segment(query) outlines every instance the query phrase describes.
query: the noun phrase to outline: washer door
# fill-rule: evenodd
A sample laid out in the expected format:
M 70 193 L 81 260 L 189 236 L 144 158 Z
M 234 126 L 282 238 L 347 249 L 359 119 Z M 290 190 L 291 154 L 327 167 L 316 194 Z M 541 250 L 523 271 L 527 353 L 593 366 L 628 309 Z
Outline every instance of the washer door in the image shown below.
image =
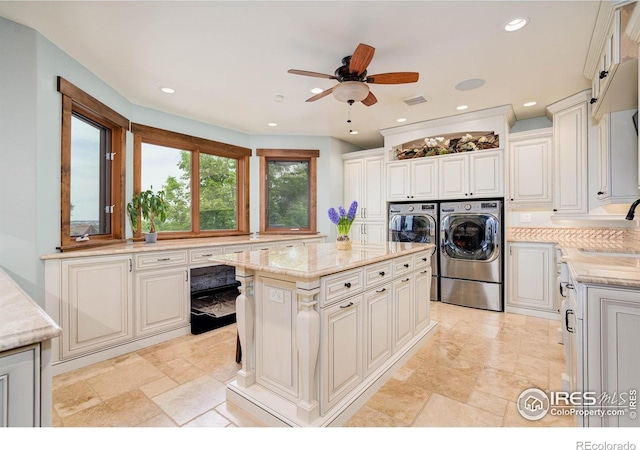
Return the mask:
M 391 216 L 389 224 L 389 240 L 397 242 L 435 243 L 435 228 L 436 224 L 434 219 L 430 216 L 426 215 L 415 215 L 408 214 L 404 215 L 395 215 Z
M 451 214 L 442 220 L 442 248 L 444 256 L 454 259 L 490 262 L 496 259 L 499 255 L 499 221 L 495 216 L 488 214 Z

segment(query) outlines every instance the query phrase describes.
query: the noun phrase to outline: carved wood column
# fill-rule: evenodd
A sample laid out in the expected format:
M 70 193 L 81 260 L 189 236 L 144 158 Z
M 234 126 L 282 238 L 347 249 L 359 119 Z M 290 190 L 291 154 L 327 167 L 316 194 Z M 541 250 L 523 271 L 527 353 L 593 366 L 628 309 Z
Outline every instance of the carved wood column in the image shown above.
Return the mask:
M 254 271 L 237 267 L 236 270 L 236 278 L 241 284 L 238 288 L 240 293 L 236 300 L 236 318 L 237 326 L 242 352 L 242 367 L 237 373 L 237 384 L 241 387 L 247 387 L 254 384 L 256 375 L 255 370 L 255 309 L 254 286 Z
M 316 375 L 320 342 L 320 315 L 316 309 L 319 290 L 319 282 L 315 281 L 310 284 L 297 282 L 298 310 L 296 321 L 296 339 L 298 351 L 300 382 L 300 400 L 297 406 L 297 417 L 309 423 L 319 417 L 319 405 L 318 401 L 319 391 L 316 381 Z

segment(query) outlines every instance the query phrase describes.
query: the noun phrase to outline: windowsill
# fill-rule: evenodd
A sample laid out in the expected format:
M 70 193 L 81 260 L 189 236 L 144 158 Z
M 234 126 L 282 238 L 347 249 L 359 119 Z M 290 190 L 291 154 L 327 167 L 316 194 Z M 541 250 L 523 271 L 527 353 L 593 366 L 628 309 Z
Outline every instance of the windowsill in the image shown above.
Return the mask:
M 111 239 L 107 240 L 92 240 L 79 242 L 63 246 L 56 247 L 60 252 L 79 251 L 86 249 L 94 249 L 99 247 L 103 247 L 125 243 L 127 240 L 119 239 Z

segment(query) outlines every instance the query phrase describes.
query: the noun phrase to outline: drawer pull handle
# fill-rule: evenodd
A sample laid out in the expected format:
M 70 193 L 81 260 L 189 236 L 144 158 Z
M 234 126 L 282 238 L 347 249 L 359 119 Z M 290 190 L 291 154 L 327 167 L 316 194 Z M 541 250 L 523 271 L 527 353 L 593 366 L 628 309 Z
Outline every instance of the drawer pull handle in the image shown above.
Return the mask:
M 423 274 L 428 272 L 429 271 L 425 270 L 419 273 Z
M 234 253 L 241 253 L 244 251 L 242 250 L 237 250 L 239 251 L 234 251 Z
M 346 305 L 341 305 L 340 307 L 341 309 L 345 309 L 351 307 L 353 304 L 353 302 L 350 302 Z
M 207 253 L 209 254 L 203 254 L 200 256 L 205 257 L 210 257 L 214 255 L 211 253 Z
M 425 257 L 421 259 L 425 262 L 427 261 L 427 258 Z
M 351 283 L 350 282 L 346 282 L 345 284 L 344 282 L 344 286 L 347 288 L 350 288 L 351 287 Z
M 383 288 L 381 289 L 375 292 L 380 293 L 387 291 L 386 290 L 386 288 Z
M 165 261 L 169 261 L 172 259 L 169 257 L 165 258 L 158 258 L 157 260 L 158 262 Z
M 574 285 L 570 283 L 569 283 L 565 285 L 567 286 L 566 287 L 569 289 L 575 289 Z
M 405 282 L 409 281 L 409 278 L 407 278 L 400 281 Z
M 409 264 L 407 263 L 405 263 L 404 266 L 405 268 L 409 268 Z
M 385 273 L 386 272 L 383 271 L 379 272 L 379 275 L 383 277 L 384 275 L 385 277 Z
M 569 314 L 574 314 L 574 311 L 571 309 L 567 309 L 565 313 L 565 327 L 569 333 L 575 333 L 575 329 L 574 328 L 569 326 Z

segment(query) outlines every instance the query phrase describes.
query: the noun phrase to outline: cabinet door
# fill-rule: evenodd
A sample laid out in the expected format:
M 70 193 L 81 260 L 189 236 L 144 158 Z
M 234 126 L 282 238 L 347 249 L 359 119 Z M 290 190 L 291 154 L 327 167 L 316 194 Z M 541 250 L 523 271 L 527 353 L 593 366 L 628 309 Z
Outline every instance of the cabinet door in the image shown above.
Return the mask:
M 40 349 L 39 344 L 26 348 L 0 353 L 0 427 L 36 427 L 40 425 L 40 405 L 39 401 L 40 391 Z
M 411 178 L 409 161 L 404 161 L 400 162 L 387 163 L 387 201 L 393 201 L 397 200 L 401 201 L 411 199 L 410 184 L 410 180 Z
M 364 159 L 364 172 L 363 195 L 364 201 L 363 210 L 360 215 L 367 220 L 386 220 L 387 213 L 385 200 L 384 159 L 382 155 L 378 157 L 372 157 Z M 345 209 L 348 205 L 345 200 Z M 354 196 L 351 201 L 358 198 Z
M 438 158 L 424 158 L 413 161 L 411 165 L 411 191 L 414 198 L 421 200 L 428 200 L 437 199 L 438 195 L 437 187 L 438 167 Z
M 483 197 L 503 196 L 503 171 L 502 152 L 489 152 L 485 151 L 476 151 L 469 154 L 469 178 L 470 176 L 468 195 L 477 198 Z
M 512 140 L 510 144 L 510 201 L 515 204 L 531 204 L 552 203 L 552 176 L 553 172 L 552 149 L 552 137 L 550 132 L 549 136 L 516 141 Z
M 552 292 L 552 280 L 556 281 L 551 272 L 556 266 L 551 264 L 553 253 L 553 246 L 549 244 L 509 243 L 508 274 L 509 285 L 507 302 L 508 306 L 513 306 L 555 312 L 557 309 L 554 301 L 555 297 Z
M 597 195 L 599 200 L 603 200 L 611 196 L 610 181 L 610 164 L 609 141 L 609 114 L 605 114 L 601 118 L 597 125 L 599 142 L 598 151 L 598 188 Z
M 397 279 L 393 284 L 393 294 L 394 294 L 392 315 L 393 323 L 393 347 L 394 353 L 397 351 L 413 337 L 413 309 L 414 297 L 413 274 Z
M 188 325 L 190 320 L 190 294 L 188 270 L 186 267 L 180 267 L 140 272 L 136 273 L 136 287 L 135 291 L 136 307 L 136 336 L 145 336 Z
M 553 115 L 555 172 L 554 177 L 554 210 L 559 213 L 587 213 L 586 195 L 587 189 L 587 110 L 586 101 L 575 106 L 569 107 Z
M 345 209 L 349 207 L 350 203 L 355 200 L 363 204 L 364 196 L 363 188 L 365 175 L 364 170 L 364 163 L 363 159 L 355 159 L 353 160 L 348 160 L 344 162 L 344 201 Z M 362 218 L 362 208 L 359 208 L 359 218 Z
M 468 193 L 468 159 L 466 155 L 459 155 L 442 157 L 439 163 L 439 195 L 441 199 L 455 199 L 464 198 Z
M 418 272 L 415 276 L 414 288 L 415 292 L 414 317 L 414 333 L 418 332 L 427 326 L 430 322 L 430 298 L 432 277 L 431 274 L 432 272 L 430 267 L 429 267 Z
M 363 380 L 362 353 L 363 343 L 362 330 L 362 295 L 358 295 L 321 310 L 322 343 L 321 348 L 321 363 L 324 368 L 319 371 L 322 375 L 320 414 L 324 414 Z
M 61 338 L 62 358 L 66 358 L 108 347 L 131 340 L 133 336 L 132 315 L 132 262 L 130 257 L 105 257 L 103 258 L 83 258 L 75 260 L 66 260 L 62 262 L 62 300 L 61 325 L 63 330 Z
M 365 377 L 388 359 L 392 353 L 392 310 L 393 294 L 391 282 L 382 285 L 375 289 L 368 291 L 364 294 L 365 316 L 365 327 Z
M 628 399 L 624 406 L 630 406 L 629 397 L 633 394 L 638 398 L 640 366 L 640 354 L 637 343 L 640 326 L 640 296 L 637 291 L 596 288 L 589 287 L 587 295 L 587 343 L 596 342 L 587 348 L 588 374 L 588 390 L 611 396 L 625 394 Z M 595 421 L 589 420 L 589 425 L 600 425 L 614 427 L 631 426 L 638 427 L 640 419 L 631 417 L 629 410 L 622 416 L 606 416 Z M 636 415 L 639 407 L 636 402 Z
M 366 243 L 373 244 L 379 243 L 383 243 L 387 241 L 388 233 L 387 227 L 385 222 L 364 222 L 365 239 Z

